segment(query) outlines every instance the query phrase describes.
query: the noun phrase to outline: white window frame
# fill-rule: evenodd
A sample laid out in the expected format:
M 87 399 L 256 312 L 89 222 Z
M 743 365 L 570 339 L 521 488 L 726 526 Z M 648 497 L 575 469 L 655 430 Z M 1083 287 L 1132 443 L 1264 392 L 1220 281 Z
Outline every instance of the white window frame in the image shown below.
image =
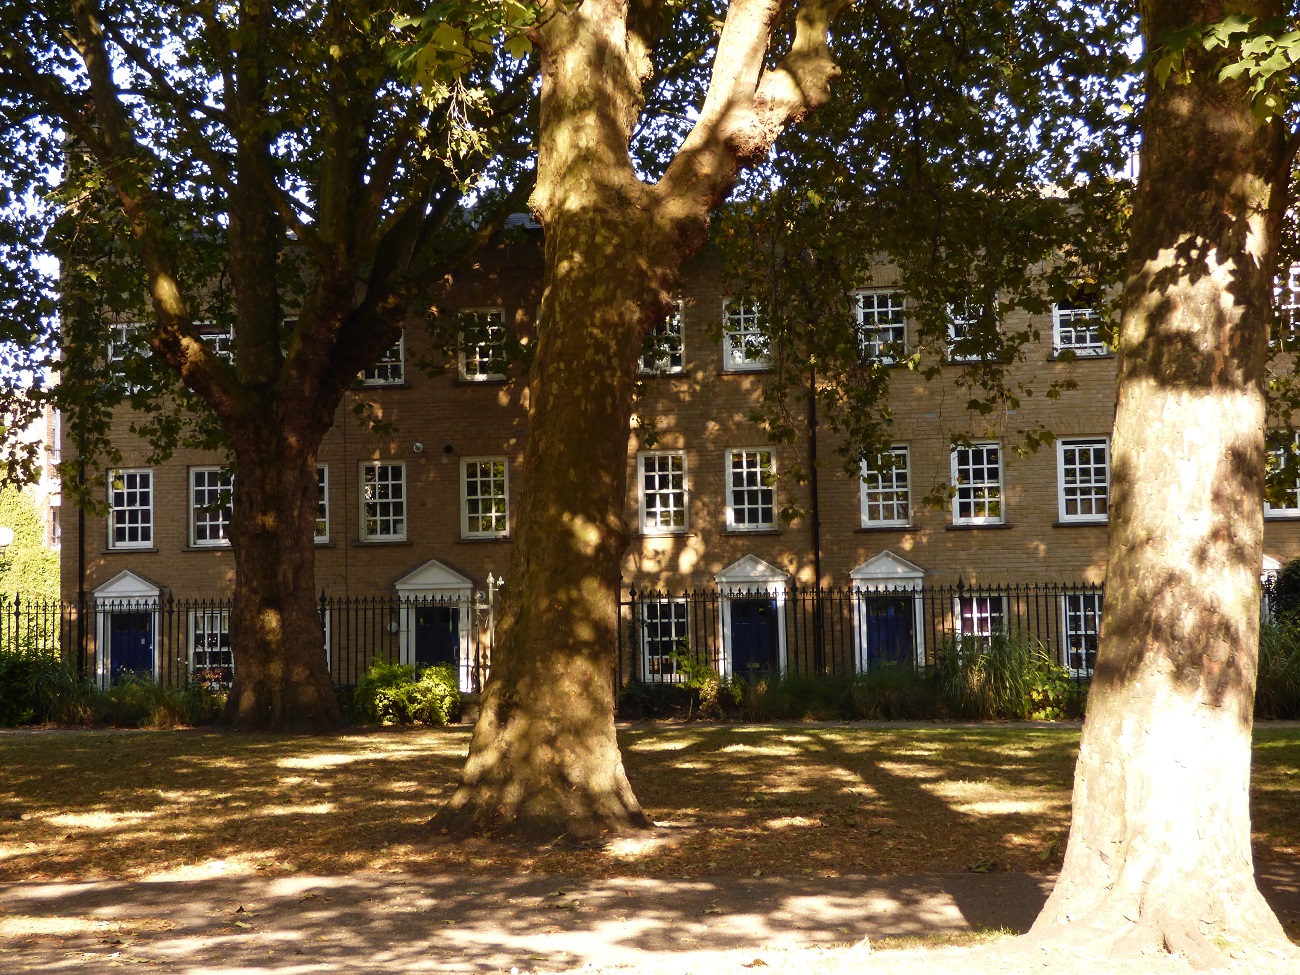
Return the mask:
M 360 377 L 362 385 L 368 387 L 400 386 L 405 384 L 404 365 L 404 328 L 395 343 L 361 373 Z
M 679 670 L 672 653 L 684 643 L 689 645 L 690 617 L 688 599 L 664 596 L 641 599 L 637 601 L 641 636 L 643 680 L 654 683 L 676 683 L 685 680 L 686 675 Z M 672 647 L 665 652 L 662 645 L 667 641 Z M 667 619 L 661 615 L 666 608 L 668 612 Z M 652 660 L 658 668 L 652 671 Z M 655 611 L 652 615 L 649 611 L 652 606 Z M 663 635 L 666 626 L 667 638 Z
M 962 446 L 951 448 L 950 458 L 952 485 L 954 492 L 951 504 L 952 520 L 953 525 L 996 525 L 1005 523 L 1005 465 L 1002 447 L 998 441 L 978 441 Z M 996 450 L 997 481 L 984 478 L 978 480 L 968 477 L 963 481 L 962 455 L 971 451 Z M 972 514 L 961 515 L 962 503 L 970 504 Z M 988 511 L 996 504 L 997 514 L 973 514 L 978 510 Z M 969 458 L 965 467 L 972 470 L 975 466 L 973 458 Z M 980 469 L 986 469 L 988 465 L 986 460 L 979 464 Z
M 210 548 L 229 547 L 230 517 L 233 513 L 231 506 L 233 502 L 233 478 L 228 470 L 218 465 L 192 466 L 188 471 L 188 509 L 189 543 L 194 548 Z M 232 492 L 226 498 L 226 504 L 220 506 L 219 510 L 213 510 L 215 502 L 205 502 L 201 505 L 198 496 L 199 490 L 208 491 L 213 489 L 213 485 L 205 484 L 201 489 L 197 482 L 201 477 L 205 479 L 210 475 L 216 475 L 225 482 L 216 484 L 215 490 Z M 205 526 L 217 529 L 218 537 L 199 539 L 201 508 L 205 509 L 202 513 Z M 220 517 L 221 512 L 230 512 L 224 519 Z
M 907 340 L 906 302 L 903 293 L 896 289 L 861 289 L 852 293 L 855 322 L 860 351 L 864 358 L 874 359 L 883 364 L 893 364 L 896 360 L 895 353 L 907 354 Z M 882 307 L 882 300 L 888 302 Z
M 887 471 L 880 471 L 864 460 L 861 464 L 859 483 L 861 528 L 891 527 L 909 527 L 912 523 L 912 508 L 910 490 L 910 448 L 905 445 L 892 445 L 887 452 L 898 459 L 893 468 Z M 883 511 L 893 508 L 894 518 L 872 517 L 873 510 Z M 896 517 L 900 505 L 905 509 L 905 517 Z
M 107 372 L 115 379 L 125 384 L 126 380 L 125 372 L 127 360 L 140 350 L 140 340 L 144 327 L 144 323 L 133 321 L 108 323 L 109 335 L 105 351 Z M 138 388 L 130 385 L 126 391 L 133 392 Z
M 329 465 L 322 463 L 317 463 L 317 512 L 315 521 L 314 540 L 315 544 L 328 544 L 330 538 Z
M 777 519 L 774 452 L 768 448 L 733 448 L 726 451 L 724 475 L 726 486 L 726 526 L 729 531 L 746 532 L 773 531 L 777 526 Z M 758 522 L 741 521 L 737 518 L 740 510 L 756 509 L 761 514 Z M 760 495 L 757 504 L 749 504 L 751 492 Z M 746 495 L 743 505 L 736 505 L 737 493 Z M 750 485 L 751 474 L 757 474 L 759 483 Z M 738 470 L 735 465 L 738 457 L 744 465 Z M 754 466 L 750 465 L 751 456 L 756 462 Z M 738 474 L 742 479 L 737 483 Z
M 953 350 L 957 344 L 965 340 L 972 325 L 978 323 L 980 311 L 987 308 L 995 318 L 995 329 L 1000 335 L 1001 321 L 997 314 L 998 308 L 991 302 L 985 305 L 970 297 L 959 305 L 953 304 L 947 306 L 948 361 L 957 363 L 992 361 L 997 357 L 992 353 L 958 353 Z
M 1095 307 L 1070 307 L 1054 304 L 1052 309 L 1053 325 L 1053 348 L 1055 355 L 1067 350 L 1079 357 L 1106 356 L 1110 351 L 1100 333 L 1105 320 Z M 1084 341 L 1079 341 L 1079 333 L 1084 336 Z
M 504 309 L 500 307 L 461 309 L 458 314 L 462 319 L 468 316 L 483 316 L 486 320 L 487 333 L 484 340 L 474 343 L 471 347 L 467 346 L 463 327 L 458 336 L 458 369 L 460 380 L 470 382 L 491 382 L 504 381 L 509 377 L 503 372 L 489 371 L 494 362 L 503 362 L 506 338 Z
M 686 455 L 684 450 L 639 451 L 637 457 L 638 521 L 642 535 L 664 535 L 683 534 L 689 530 L 690 518 L 690 489 Z M 654 507 L 656 512 L 666 512 L 671 518 L 672 512 L 680 512 L 682 524 L 663 524 L 663 517 L 653 517 L 648 504 L 651 497 L 670 497 L 680 494 L 680 504 Z M 680 478 L 680 486 L 673 486 L 670 482 L 668 487 L 657 486 L 647 490 L 647 474 L 656 477 Z M 678 470 L 659 470 L 661 460 L 678 461 Z M 652 470 L 647 471 L 648 461 L 653 461 Z
M 672 312 L 647 333 L 642 353 L 638 361 L 638 371 L 645 375 L 674 375 L 685 373 L 683 311 L 682 301 L 677 301 Z
M 210 321 L 195 323 L 201 339 L 214 355 L 228 363 L 233 365 L 234 361 L 233 341 L 234 337 L 234 325 L 233 321 L 223 328 Z
M 987 640 L 997 633 L 1009 633 L 1009 602 L 1005 594 L 970 592 L 953 596 L 953 612 L 954 636 L 959 640 L 974 638 Z M 970 605 L 971 630 L 966 629 L 967 614 L 963 610 L 965 603 Z
M 464 457 L 461 462 L 460 490 L 461 494 L 461 533 L 463 538 L 508 538 L 510 525 L 509 486 L 509 464 L 506 456 Z M 470 513 L 471 502 L 480 502 L 489 498 L 494 504 L 499 499 L 500 511 Z M 473 479 L 476 485 L 488 485 L 490 493 L 476 492 L 474 496 L 470 496 L 471 468 L 473 466 Z M 496 470 L 490 470 L 485 478 L 480 470 L 483 465 L 499 466 L 499 478 Z M 490 527 L 483 528 L 484 519 L 490 519 Z
M 1071 438 L 1057 441 L 1058 518 L 1061 523 L 1082 524 L 1104 524 L 1108 521 L 1110 477 L 1110 447 L 1108 437 L 1095 438 Z M 1095 461 L 1082 466 L 1077 463 L 1077 452 L 1081 450 L 1095 451 L 1099 449 L 1102 454 L 1102 478 L 1100 482 L 1093 476 L 1096 469 Z M 1070 503 L 1074 501 L 1080 508 L 1090 505 L 1095 508 L 1099 499 L 1103 510 L 1099 514 L 1095 511 L 1085 513 L 1081 511 L 1069 512 Z M 1067 455 L 1075 450 L 1076 462 L 1073 467 L 1067 466 Z M 1102 492 L 1099 497 L 1096 492 L 1099 486 Z
M 199 669 L 221 669 L 227 671 L 233 678 L 234 666 L 234 658 L 230 647 L 229 626 L 229 610 L 217 607 L 191 610 L 188 615 L 189 647 L 189 673 L 192 679 Z M 200 667 L 198 660 L 200 653 L 211 655 L 215 654 L 228 660 L 227 664 L 214 664 L 209 662 Z M 212 633 L 216 634 L 217 646 L 199 647 L 200 637 L 208 638 Z
M 761 371 L 770 368 L 770 342 L 761 325 L 761 310 L 757 303 L 745 297 L 724 299 L 722 308 L 723 338 L 723 368 L 725 372 L 742 372 Z
M 119 468 L 108 471 L 107 487 L 109 511 L 107 521 L 107 547 L 111 550 L 130 550 L 149 549 L 154 547 L 153 531 L 154 474 L 152 468 Z M 146 505 L 117 505 L 115 496 L 120 490 L 114 486 L 117 478 L 122 477 L 122 487 L 120 491 L 124 500 L 132 492 L 139 493 L 142 489 L 138 484 L 134 487 L 127 487 L 127 476 L 147 478 L 148 484 L 143 490 L 147 492 L 148 500 Z M 145 512 L 144 517 L 133 525 L 128 522 L 119 525 L 119 515 L 135 511 Z M 142 537 L 132 540 L 116 541 L 118 527 L 126 528 L 128 535 L 134 526 Z
M 1094 668 L 1087 665 L 1087 639 L 1091 638 L 1095 649 L 1098 644 L 1103 605 L 1103 594 L 1098 591 L 1063 594 L 1062 598 L 1061 621 L 1062 649 L 1063 661 L 1072 676 L 1081 677 L 1091 676 Z M 1072 651 L 1072 640 L 1080 640 L 1081 667 L 1073 667 L 1070 655 Z M 1077 601 L 1077 609 L 1072 608 L 1071 603 Z
M 1300 478 L 1286 486 L 1286 494 L 1292 503 L 1280 506 L 1274 506 L 1266 500 L 1264 504 L 1264 514 L 1267 519 L 1274 520 L 1281 520 L 1300 519 Z M 1278 447 L 1269 451 L 1269 458 L 1270 462 L 1276 459 L 1280 464 L 1284 459 L 1286 447 Z M 1296 434 L 1296 442 L 1300 444 L 1300 434 Z
M 359 468 L 360 540 L 366 543 L 398 542 L 406 540 L 408 519 L 405 462 L 396 460 L 373 460 L 361 463 Z M 400 497 L 379 497 L 380 487 L 386 487 L 387 493 L 391 495 L 393 485 L 400 486 Z M 370 470 L 374 472 L 372 497 L 367 497 L 368 485 L 367 474 Z M 389 469 L 389 477 L 380 482 L 380 468 Z M 400 478 L 394 478 L 390 475 L 393 470 L 400 472 Z M 383 514 L 380 506 L 389 506 Z M 374 510 L 373 515 L 369 509 L 373 504 Z

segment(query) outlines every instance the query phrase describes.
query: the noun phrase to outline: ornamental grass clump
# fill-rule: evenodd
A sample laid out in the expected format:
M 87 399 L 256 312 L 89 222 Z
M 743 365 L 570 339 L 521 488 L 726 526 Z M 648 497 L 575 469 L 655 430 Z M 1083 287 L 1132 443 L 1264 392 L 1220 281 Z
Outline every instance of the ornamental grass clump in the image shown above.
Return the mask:
M 979 720 L 1004 719 L 1057 719 L 1077 714 L 1083 697 L 1065 670 L 1053 660 L 1041 642 L 1019 632 L 998 631 L 988 636 L 965 636 L 945 641 L 936 652 L 937 698 L 951 716 Z
M 75 676 L 54 651 L 19 646 L 0 649 L 0 726 L 14 726 L 45 723 L 58 720 L 58 699 L 62 690 Z

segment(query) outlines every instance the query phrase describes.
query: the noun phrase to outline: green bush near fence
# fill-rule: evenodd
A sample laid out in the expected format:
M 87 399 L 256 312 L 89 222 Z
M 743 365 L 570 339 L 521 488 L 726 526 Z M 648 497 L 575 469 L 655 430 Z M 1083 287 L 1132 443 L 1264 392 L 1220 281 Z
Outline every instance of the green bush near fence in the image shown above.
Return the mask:
M 1001 719 L 1057 720 L 1081 715 L 1083 706 L 1082 691 L 1063 667 L 1056 663 L 1041 642 L 1023 633 L 996 632 L 986 637 L 965 637 L 947 640 L 936 650 L 936 676 L 938 701 L 951 717 L 980 720 Z
M 101 688 L 77 674 L 73 668 L 51 652 L 20 648 L 0 650 L 0 727 L 45 724 L 78 727 L 102 725 L 131 728 L 166 728 L 210 724 L 218 719 L 224 706 L 224 697 L 197 684 L 180 688 L 166 687 L 151 678 L 132 675 L 108 688 Z
M 1300 613 L 1293 613 L 1274 619 L 1265 618 L 1261 622 L 1255 712 L 1256 717 L 1269 719 L 1282 718 L 1291 719 L 1300 718 Z
M 443 727 L 460 717 L 461 697 L 455 669 L 449 665 L 438 665 L 426 668 L 417 673 L 413 666 L 380 662 L 373 665 L 358 683 L 353 694 L 352 713 L 357 720 L 367 724 L 388 725 L 416 723 Z
M 848 720 L 1019 719 L 1056 720 L 1081 716 L 1087 691 L 1053 660 L 1041 643 L 1025 635 L 1000 633 L 989 637 L 950 641 L 939 648 L 936 672 L 928 673 L 905 666 L 888 666 L 853 676 L 823 676 L 792 673 L 751 679 L 723 676 L 683 648 L 674 654 L 674 681 L 628 684 L 619 694 L 619 713 L 623 718 L 678 717 L 708 720 Z

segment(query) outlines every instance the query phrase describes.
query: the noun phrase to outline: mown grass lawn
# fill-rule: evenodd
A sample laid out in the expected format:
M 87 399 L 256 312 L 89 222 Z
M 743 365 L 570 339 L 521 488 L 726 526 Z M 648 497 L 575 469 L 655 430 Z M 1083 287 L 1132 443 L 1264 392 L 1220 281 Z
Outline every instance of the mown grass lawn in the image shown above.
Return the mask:
M 650 817 L 668 826 L 653 840 L 620 841 L 603 848 L 516 848 L 490 843 L 452 844 L 435 837 L 424 825 L 453 785 L 468 742 L 468 730 L 382 730 L 319 738 L 236 735 L 210 732 L 33 731 L 0 733 L 0 880 L 171 877 L 290 871 L 320 873 L 397 869 L 418 872 L 505 872 L 653 876 L 1009 870 L 1036 872 L 1058 868 L 1068 824 L 1070 787 L 1078 727 L 634 726 L 619 733 L 629 774 Z M 1300 849 L 1300 727 L 1257 729 L 1253 786 L 1256 858 L 1293 858 Z

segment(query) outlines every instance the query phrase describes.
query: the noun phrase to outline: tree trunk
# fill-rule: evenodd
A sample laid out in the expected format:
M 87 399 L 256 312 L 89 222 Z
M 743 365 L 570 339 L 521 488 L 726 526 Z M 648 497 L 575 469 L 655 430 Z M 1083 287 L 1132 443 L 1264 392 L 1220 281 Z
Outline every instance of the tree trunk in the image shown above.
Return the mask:
M 235 674 L 223 721 L 234 729 L 303 732 L 327 731 L 340 726 L 341 716 L 324 650 L 323 630 L 314 590 L 314 527 L 317 510 L 318 488 L 315 444 L 320 436 L 288 436 L 288 431 L 303 435 L 302 425 L 271 416 L 254 431 L 233 437 L 237 465 L 231 528 L 235 567 L 235 598 L 229 622 Z
M 1200 966 L 1222 961 L 1215 945 L 1274 946 L 1285 941 L 1279 924 L 1255 886 L 1252 860 L 1248 793 L 1260 602 L 1267 343 L 1282 188 L 1277 182 L 1284 152 L 1280 125 L 1253 119 L 1243 85 L 1218 83 L 1214 59 L 1189 50 L 1190 82 L 1159 85 L 1148 75 L 1141 164 L 1121 325 L 1104 622 L 1074 784 L 1072 825 L 1062 873 L 1030 936 L 1116 946 L 1116 950 L 1162 947 L 1184 953 Z M 1142 6 L 1147 44 L 1172 29 L 1217 21 L 1229 12 L 1223 3 L 1164 0 Z M 1266 17 L 1280 13 L 1276 3 L 1256 3 L 1250 11 Z
M 763 158 L 783 126 L 826 100 L 834 69 L 825 38 L 841 0 L 801 2 L 789 55 L 770 69 L 763 58 L 785 5 L 771 0 L 730 0 L 716 52 L 712 79 L 698 121 L 657 185 L 642 182 L 627 151 L 645 100 L 640 86 L 652 76 L 658 13 L 621 0 L 587 0 L 579 5 L 549 4 L 532 35 L 542 62 L 542 85 L 537 182 L 531 202 L 546 234 L 546 288 L 539 316 L 539 340 L 530 381 L 530 416 L 520 504 L 491 670 L 461 785 L 432 825 L 457 834 L 497 829 L 527 838 L 591 838 L 603 832 L 648 827 L 622 767 L 613 721 L 619 565 L 629 539 L 624 521 L 629 426 L 638 356 L 646 331 L 670 309 L 682 263 L 704 245 L 711 210 L 725 196 L 743 162 Z
M 649 315 L 661 305 L 648 285 L 643 251 L 621 239 L 606 218 L 592 215 L 562 218 L 546 226 L 547 287 L 539 324 L 539 340 L 530 390 L 530 412 L 522 491 L 491 668 L 461 787 L 435 820 L 435 826 L 458 834 L 502 829 L 527 839 L 590 839 L 604 832 L 649 827 L 625 775 L 615 735 L 614 714 L 619 569 L 628 540 L 623 514 L 627 488 L 627 451 L 636 362 Z

